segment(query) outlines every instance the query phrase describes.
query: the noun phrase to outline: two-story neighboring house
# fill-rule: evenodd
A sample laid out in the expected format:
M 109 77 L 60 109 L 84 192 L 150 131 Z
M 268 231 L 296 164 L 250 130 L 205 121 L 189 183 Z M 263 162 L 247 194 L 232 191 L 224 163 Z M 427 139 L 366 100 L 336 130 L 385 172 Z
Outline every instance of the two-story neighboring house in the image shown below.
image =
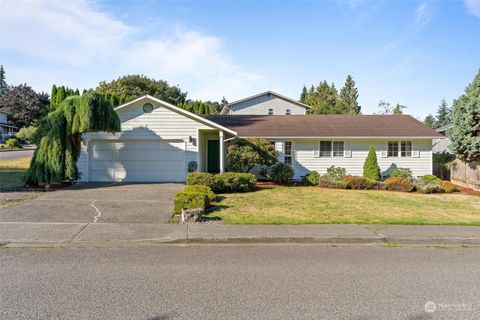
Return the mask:
M 349 175 L 362 175 L 364 162 L 371 146 L 375 147 L 379 165 L 383 174 L 397 167 L 411 169 L 413 176 L 418 177 L 432 173 L 432 139 L 444 138 L 441 134 L 408 115 L 308 115 L 307 110 L 311 107 L 273 92 L 268 91 L 229 104 L 222 111 L 222 115 L 199 116 L 148 95 L 143 96 L 115 108 L 120 118 L 122 131 L 118 133 L 91 132 L 83 135 L 83 142 L 78 165 L 82 181 L 128 181 L 135 182 L 158 181 L 185 181 L 186 174 L 191 171 L 224 172 L 228 167 L 225 158 L 228 144 L 236 139 L 253 137 L 268 139 L 278 152 L 280 161 L 292 166 L 297 180 L 312 170 L 324 174 L 330 166 L 344 167 Z
M 3 140 L 9 137 L 14 135 L 17 129 L 16 127 L 9 124 L 8 117 L 9 113 L 8 112 L 1 109 L 0 110 L 0 140 Z

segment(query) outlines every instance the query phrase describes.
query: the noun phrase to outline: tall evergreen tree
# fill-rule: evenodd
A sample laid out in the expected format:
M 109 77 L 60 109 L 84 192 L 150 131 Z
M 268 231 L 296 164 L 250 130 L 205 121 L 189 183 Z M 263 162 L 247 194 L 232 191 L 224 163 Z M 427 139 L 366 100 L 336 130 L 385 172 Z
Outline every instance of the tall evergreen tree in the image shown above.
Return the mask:
M 435 128 L 438 128 L 447 125 L 451 123 L 452 112 L 451 108 L 449 108 L 447 103 L 445 99 L 442 99 L 441 103 L 438 108 L 436 117 L 435 122 Z
M 465 90 L 465 93 L 453 102 L 453 115 L 452 119 L 453 127 L 450 133 L 450 138 L 452 142 L 450 146 L 451 149 L 456 152 L 458 158 L 467 162 L 480 161 L 480 70 L 479 70 L 473 81 L 469 84 Z
M 343 103 L 346 113 L 351 114 L 359 114 L 361 110 L 361 106 L 359 104 L 357 100 L 359 95 L 358 90 L 355 86 L 355 82 L 350 74 L 348 75 L 345 82 L 344 87 L 340 91 L 339 100 Z
M 300 102 L 306 104 L 306 101 L 308 94 L 307 90 L 305 85 L 304 84 L 302 91 L 302 92 L 300 96 Z
M 3 65 L 0 65 L 0 96 L 1 96 L 5 95 L 8 91 L 8 86 L 6 82 L 5 70 L 4 69 Z
M 426 116 L 423 122 L 424 122 L 425 125 L 431 128 L 434 128 L 435 124 L 435 117 L 431 114 L 430 114 Z
M 57 88 L 55 84 L 52 86 L 50 98 L 50 103 L 49 110 L 52 111 L 56 109 L 56 104 L 57 92 Z

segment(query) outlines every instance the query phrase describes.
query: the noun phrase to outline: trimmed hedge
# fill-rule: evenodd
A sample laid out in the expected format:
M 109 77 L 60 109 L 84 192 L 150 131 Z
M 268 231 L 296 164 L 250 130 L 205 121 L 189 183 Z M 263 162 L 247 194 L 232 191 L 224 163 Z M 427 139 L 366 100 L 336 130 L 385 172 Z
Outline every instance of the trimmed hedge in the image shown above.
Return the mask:
M 215 193 L 212 191 L 210 187 L 202 185 L 187 185 L 184 190 L 184 192 L 189 193 L 202 193 L 206 194 L 209 200 L 210 201 L 214 201 L 216 197 Z
M 204 193 L 200 192 L 180 192 L 175 195 L 174 200 L 174 214 L 180 214 L 182 209 L 188 209 L 201 208 L 205 209 L 209 204 L 208 196 Z
M 275 165 L 271 167 L 269 175 L 273 182 L 279 184 L 284 184 L 289 182 L 293 179 L 294 175 L 294 171 L 293 171 L 292 167 L 282 162 L 280 162 Z
M 346 176 L 342 178 L 344 183 L 347 189 L 352 189 L 365 190 L 376 189 L 380 188 L 381 184 L 377 181 L 370 179 L 362 177 L 356 176 Z
M 400 177 L 396 176 L 398 177 L 393 177 L 387 178 L 384 182 L 385 189 L 391 191 L 409 192 L 413 191 L 415 187 L 414 186 L 410 181 L 404 178 Z
M 213 192 L 218 193 L 241 192 L 247 192 L 254 191 L 256 187 L 257 180 L 254 174 L 248 173 L 237 173 L 230 172 L 226 173 L 219 174 L 201 173 L 187 173 L 186 185 L 201 185 L 209 187 Z
M 320 176 L 318 172 L 316 171 L 312 171 L 302 177 L 302 182 L 308 185 L 314 186 L 318 184 L 320 180 Z

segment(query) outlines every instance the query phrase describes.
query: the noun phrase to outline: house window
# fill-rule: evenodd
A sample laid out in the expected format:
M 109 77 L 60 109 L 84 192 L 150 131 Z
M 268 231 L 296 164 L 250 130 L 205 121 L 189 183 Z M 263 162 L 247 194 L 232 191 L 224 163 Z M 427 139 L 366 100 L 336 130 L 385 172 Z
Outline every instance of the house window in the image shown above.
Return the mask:
M 286 109 L 286 115 L 291 115 L 291 109 Z
M 333 157 L 343 157 L 344 155 L 344 142 L 342 141 L 333 141 Z
M 412 155 L 412 142 L 410 141 L 401 141 L 401 157 L 411 157 Z
M 332 155 L 332 142 L 330 141 L 320 141 L 320 151 L 319 156 L 322 157 L 331 157 Z
M 268 115 L 273 115 L 273 109 L 271 108 L 269 109 L 268 110 Z
M 389 141 L 388 144 L 388 152 L 387 156 L 390 157 L 398 157 L 399 150 L 398 143 L 397 141 Z
M 284 144 L 284 163 L 291 166 L 292 164 L 292 143 L 289 141 L 285 141 Z

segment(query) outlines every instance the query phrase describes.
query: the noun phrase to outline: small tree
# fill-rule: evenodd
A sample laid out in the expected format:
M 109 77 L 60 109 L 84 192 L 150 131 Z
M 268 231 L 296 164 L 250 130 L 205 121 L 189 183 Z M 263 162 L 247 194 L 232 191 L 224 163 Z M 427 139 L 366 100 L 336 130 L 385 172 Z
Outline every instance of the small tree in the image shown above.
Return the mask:
M 226 158 L 229 170 L 235 172 L 248 172 L 256 166 L 273 166 L 277 161 L 277 153 L 273 145 L 265 139 L 251 138 L 238 140 L 228 146 Z
M 6 82 L 5 71 L 3 65 L 0 65 L 0 96 L 1 96 L 5 95 L 8 91 L 8 86 Z
M 434 116 L 430 114 L 426 116 L 424 120 L 424 124 L 429 127 L 432 128 L 435 126 L 435 118 L 433 117 Z
M 451 149 L 454 150 L 459 158 L 467 162 L 480 161 L 480 71 L 479 71 L 473 81 L 467 87 L 464 94 L 454 101 L 453 106 L 453 127 L 450 133 L 450 137 L 452 142 Z
M 374 146 L 372 145 L 370 148 L 369 152 L 364 164 L 363 169 L 363 177 L 377 181 L 379 181 L 381 176 L 381 173 L 380 168 L 377 161 L 377 158 Z

